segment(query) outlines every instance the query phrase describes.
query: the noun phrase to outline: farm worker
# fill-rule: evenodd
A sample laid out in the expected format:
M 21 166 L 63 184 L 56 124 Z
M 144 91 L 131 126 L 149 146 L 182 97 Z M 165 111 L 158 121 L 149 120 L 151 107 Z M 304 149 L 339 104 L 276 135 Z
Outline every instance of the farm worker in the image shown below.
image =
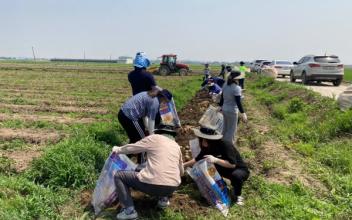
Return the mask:
M 241 74 L 235 79 L 238 79 L 239 83 L 239 85 L 242 89 L 243 91 L 244 89 L 245 73 L 248 71 L 246 66 L 244 66 L 244 62 L 242 61 L 241 60 L 239 70 Z
M 209 79 L 207 86 L 208 86 L 209 92 L 211 94 L 220 94 L 222 90 L 220 86 L 218 84 L 214 83 L 214 80 L 213 79 Z
M 232 71 L 232 67 L 229 65 L 228 64 L 225 68 L 226 70 L 224 80 L 227 81 L 227 79 L 231 71 Z
M 224 80 L 225 77 L 225 73 L 226 71 L 225 66 L 226 68 L 225 64 L 222 64 L 221 66 L 221 70 L 218 76 L 221 76 Z
M 209 77 L 208 79 L 204 80 L 202 84 L 201 85 L 202 88 L 204 88 L 204 86 L 207 86 L 209 82 L 210 81 L 214 82 L 216 84 L 221 88 L 225 82 L 222 78 L 216 77 Z
M 241 197 L 243 184 L 248 178 L 250 173 L 248 168 L 246 164 L 243 160 L 240 154 L 237 150 L 232 143 L 221 140 L 222 136 L 219 132 L 213 129 L 206 127 L 202 127 L 198 128 L 193 129 L 195 135 L 199 138 L 200 148 L 200 153 L 193 159 L 184 163 L 185 168 L 192 166 L 198 161 L 205 158 L 208 163 L 214 163 L 217 170 L 221 176 L 230 180 L 233 187 L 234 202 L 239 205 L 243 205 L 243 197 Z
M 151 90 L 157 86 L 155 81 L 153 75 L 146 71 L 146 68 L 149 67 L 150 63 L 149 59 L 146 56 L 144 52 L 138 52 L 134 60 L 134 70 L 129 73 L 128 75 L 128 79 L 131 85 L 133 95 L 135 95 L 141 92 L 147 91 Z
M 232 71 L 228 77 L 227 81 L 224 85 L 222 89 L 222 95 L 220 103 L 220 106 L 222 106 L 222 112 L 224 117 L 223 134 L 223 140 L 231 143 L 235 143 L 235 135 L 237 130 L 238 116 L 238 110 L 242 115 L 242 120 L 247 123 L 247 116 L 243 108 L 241 101 L 241 88 L 237 85 L 237 81 L 235 78 L 239 76 L 241 73 L 237 71 Z
M 115 180 L 117 195 L 122 208 L 121 212 L 117 215 L 117 219 L 134 219 L 138 217 L 131 195 L 129 187 L 150 195 L 159 197 L 158 205 L 161 209 L 167 207 L 170 203 L 168 199 L 181 183 L 181 177 L 184 173 L 182 155 L 179 145 L 175 142 L 174 138 L 176 135 L 175 128 L 168 126 L 162 125 L 155 130 L 155 134 L 148 136 L 133 144 L 129 144 L 121 147 L 113 147 L 113 152 L 124 154 L 132 154 L 145 152 L 147 155 L 146 167 L 140 170 L 140 172 L 132 171 L 118 171 L 115 175 Z
M 208 63 L 205 64 L 204 72 L 203 70 L 204 76 L 203 81 L 209 78 L 210 76 L 211 78 L 210 68 Z
M 168 90 L 164 89 L 162 90 L 154 89 L 147 92 L 142 92 L 135 95 L 128 99 L 123 105 L 120 110 L 118 114 L 118 119 L 120 123 L 126 132 L 129 138 L 129 143 L 134 143 L 140 140 L 146 136 L 145 127 L 149 134 L 153 134 L 154 129 L 155 125 L 155 121 L 157 114 L 159 110 L 160 103 L 166 103 L 172 99 L 172 94 Z M 143 162 L 143 158 L 140 154 L 137 159 L 139 163 Z

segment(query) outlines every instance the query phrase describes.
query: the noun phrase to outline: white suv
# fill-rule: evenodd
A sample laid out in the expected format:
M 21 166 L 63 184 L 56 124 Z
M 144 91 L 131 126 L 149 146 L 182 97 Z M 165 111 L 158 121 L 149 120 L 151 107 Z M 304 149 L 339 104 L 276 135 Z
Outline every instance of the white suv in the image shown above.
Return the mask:
M 289 61 L 281 60 L 273 60 L 271 64 L 277 71 L 278 72 L 278 76 L 280 75 L 284 78 L 285 76 L 289 76 L 292 68 L 293 68 L 293 64 Z
M 319 83 L 323 81 L 332 82 L 334 86 L 339 86 L 342 81 L 344 73 L 344 67 L 341 63 L 338 57 L 334 55 L 328 56 L 321 56 L 307 55 L 302 58 L 297 62 L 292 63 L 295 64 L 290 73 L 290 81 L 294 83 L 296 79 L 302 79 L 302 84 L 309 84 L 310 81 L 316 81 Z

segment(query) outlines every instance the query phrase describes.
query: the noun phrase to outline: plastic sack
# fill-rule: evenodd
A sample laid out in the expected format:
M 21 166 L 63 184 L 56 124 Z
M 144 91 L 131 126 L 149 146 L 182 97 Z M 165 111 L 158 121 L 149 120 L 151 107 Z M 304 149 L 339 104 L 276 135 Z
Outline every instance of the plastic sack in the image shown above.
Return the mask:
M 349 86 L 344 92 L 340 94 L 337 100 L 337 101 L 339 105 L 340 109 L 344 111 L 352 108 L 352 86 Z
M 200 139 L 196 138 L 191 140 L 190 139 L 189 144 L 192 156 L 192 158 L 194 158 L 198 156 L 201 151 L 200 144 L 199 145 L 199 140 Z
M 177 127 L 181 127 L 181 124 L 177 113 L 175 104 L 173 98 L 172 100 L 166 103 L 160 103 L 160 107 L 159 110 L 162 122 L 162 124 Z
M 223 117 L 222 113 L 219 112 L 215 106 L 210 105 L 201 118 L 199 122 L 200 125 L 205 127 L 212 128 L 216 130 L 221 133 L 222 133 L 223 127 Z
M 211 97 L 213 102 L 216 103 L 220 103 L 221 99 L 221 95 L 223 94 L 219 93 L 221 94 L 212 94 Z
M 114 176 L 117 171 L 126 170 L 135 170 L 136 166 L 126 155 L 122 154 L 117 154 L 113 152 L 106 161 L 100 175 L 93 193 L 92 198 L 92 202 L 91 202 L 93 206 L 95 211 L 95 215 L 97 215 L 104 209 L 109 206 L 117 199 L 116 188 L 114 180 Z
M 199 189 L 201 194 L 210 204 L 214 206 L 225 216 L 228 214 L 231 201 L 229 195 L 229 191 L 226 184 L 215 168 L 214 164 L 206 162 L 205 160 L 200 160 L 191 168 L 187 168 L 187 172 L 196 183 Z

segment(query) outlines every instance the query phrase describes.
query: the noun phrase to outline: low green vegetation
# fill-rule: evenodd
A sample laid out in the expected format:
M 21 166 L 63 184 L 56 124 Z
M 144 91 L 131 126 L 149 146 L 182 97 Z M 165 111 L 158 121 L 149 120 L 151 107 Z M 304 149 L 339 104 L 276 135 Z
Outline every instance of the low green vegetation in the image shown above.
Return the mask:
M 344 80 L 350 82 L 352 82 L 352 69 L 346 68 L 344 74 Z
M 334 100 L 323 97 L 296 84 L 277 82 L 272 79 L 252 76 L 246 80 L 247 88 L 244 101 L 247 109 L 250 105 L 260 111 L 270 112 L 266 119 L 249 112 L 250 121 L 254 124 L 264 123 L 270 131 L 241 125 L 240 149 L 245 159 L 250 162 L 252 173 L 244 188 L 245 207 L 231 206 L 229 219 L 349 219 L 352 214 L 352 111 L 341 112 Z M 100 120 L 87 124 L 65 124 L 43 121 L 34 122 L 15 119 L 3 120 L 0 125 L 3 128 L 49 129 L 66 132 L 68 135 L 58 143 L 47 146 L 40 157 L 34 160 L 30 167 L 23 173 L 17 173 L 14 169 L 13 160 L 4 156 L 0 156 L 0 219 L 73 219 L 81 217 L 86 207 L 81 206 L 78 198 L 83 190 L 92 190 L 106 158 L 114 145 L 121 145 L 127 142 L 126 135 L 117 120 L 116 114 L 121 104 L 131 93 L 126 77 L 129 67 L 112 65 L 78 65 L 67 63 L 50 64 L 46 63 L 32 63 L 26 64 L 14 62 L 9 69 L 1 70 L 3 84 L 9 87 L 0 91 L 0 98 L 4 103 L 20 105 L 40 104 L 40 100 L 55 100 L 49 103 L 60 103 L 57 101 L 100 102 L 108 111 L 107 115 L 84 112 L 61 113 L 57 112 L 30 112 L 37 115 L 64 116 L 76 119 L 87 117 L 93 117 Z M 273 182 L 268 179 L 267 174 L 274 171 L 282 166 L 282 162 L 265 156 L 261 150 L 268 140 L 281 144 L 289 151 L 297 152 L 297 163 L 302 163 L 303 172 L 315 177 L 319 183 L 308 186 L 298 178 L 288 183 Z M 194 96 L 201 82 L 201 75 L 186 76 L 156 77 L 160 86 L 173 92 L 178 111 Z M 155 219 L 190 219 L 190 215 L 168 209 L 162 212 L 145 211 L 145 217 Z M 7 152 L 30 149 L 30 145 L 19 139 L 15 139 L 0 142 L 0 150 Z M 178 191 L 200 201 L 201 197 L 194 184 L 187 180 Z M 198 215 L 191 218 L 204 219 L 224 219 L 217 210 L 209 210 L 204 216 Z M 22 92 L 18 98 L 10 98 L 16 93 L 8 93 L 6 89 L 12 89 L 23 86 L 27 90 L 33 89 L 33 94 Z M 55 69 L 49 77 L 44 77 L 48 72 L 44 68 Z M 47 93 L 40 95 L 35 92 L 47 89 Z M 201 72 L 203 67 L 199 65 L 193 67 Z M 98 68 L 103 68 L 105 72 L 96 74 Z M 60 93 L 56 95 L 56 90 L 65 92 L 65 97 Z M 5 109 L 1 113 L 12 114 Z M 54 78 L 55 86 L 49 83 Z M 34 88 L 39 83 L 42 87 Z M 322 191 L 319 186 L 327 189 Z M 215 73 L 218 67 L 213 67 Z M 24 67 L 29 69 L 23 72 Z
M 60 218 L 60 206 L 69 200 L 69 194 L 65 191 L 55 192 L 48 188 L 36 184 L 25 178 L 17 176 L 8 176 L 0 174 L 0 219 L 56 219 Z
M 300 154 L 306 170 L 309 174 L 315 176 L 328 191 L 324 193 L 319 192 L 320 189 L 304 187 L 298 181 L 298 185 L 284 186 L 274 185 L 265 183 L 265 179 L 257 179 L 261 184 L 257 184 L 255 190 L 263 200 L 259 202 L 267 214 L 275 210 L 275 218 L 286 219 L 312 219 L 316 218 L 329 219 L 348 219 L 352 214 L 352 139 L 352 110 L 344 112 L 339 110 L 336 102 L 332 99 L 323 97 L 301 86 L 288 83 L 278 82 L 271 78 L 259 77 L 252 77 L 248 83 L 249 91 L 257 101 L 268 110 L 272 117 L 268 120 L 271 130 L 270 139 L 276 140 L 283 145 Z M 253 178 L 249 190 L 253 190 Z M 268 216 L 274 217 L 273 213 Z
M 34 160 L 25 172 L 17 173 L 13 166 L 14 161 L 6 157 L 0 157 L 0 219 L 63 219 L 65 215 L 71 218 L 79 218 L 83 213 L 84 208 L 79 205 L 69 205 L 72 213 L 67 215 L 65 208 L 75 200 L 82 190 L 92 190 L 104 163 L 114 145 L 121 145 L 127 142 L 125 132 L 118 123 L 116 114 L 122 102 L 126 100 L 130 94 L 130 88 L 127 77 L 129 66 L 103 65 L 79 65 L 80 72 L 72 72 L 77 67 L 73 64 L 31 63 L 14 63 L 9 68 L 0 71 L 3 76 L 2 80 L 12 92 L 13 88 L 22 87 L 27 90 L 33 90 L 35 97 L 28 93 L 22 93 L 18 98 L 14 98 L 6 92 L 1 93 L 4 103 L 17 105 L 32 104 L 47 106 L 47 100 L 53 99 L 52 105 L 58 101 L 75 100 L 81 100 L 94 102 L 101 101 L 105 103 L 103 107 L 108 110 L 108 114 L 100 114 L 85 112 L 65 112 L 65 117 L 80 119 L 86 117 L 92 117 L 100 120 L 87 124 L 74 123 L 70 124 L 65 124 L 42 120 L 33 121 L 29 120 L 13 119 L 2 120 L 0 127 L 10 129 L 45 129 L 67 133 L 66 137 L 58 143 L 47 146 L 40 157 Z M 161 87 L 169 89 L 174 95 L 175 102 L 179 110 L 193 97 L 200 84 L 200 76 L 179 77 L 175 76 L 164 77 L 156 76 L 156 80 Z M 0 142 L 0 150 L 11 151 L 30 150 L 32 147 L 19 138 Z M 29 112 L 25 114 L 55 117 L 62 117 L 62 113 L 54 112 L 48 111 Z M 182 216 L 168 211 L 160 214 L 155 214 L 157 218 L 167 219 L 171 216 Z M 107 73 L 96 73 L 100 68 L 106 68 Z M 44 96 L 39 96 L 38 90 L 47 90 Z M 44 68 L 55 69 L 53 73 L 48 73 Z M 11 108 L 10 111 L 1 111 L 5 114 L 11 115 Z M 60 91 L 65 91 L 65 96 L 61 95 Z M 44 105 L 40 103 L 41 99 L 45 101 Z M 32 97 L 37 101 L 31 102 Z M 33 85 L 40 85 L 37 89 Z M 52 75 L 48 78 L 46 74 Z M 29 68 L 27 71 L 22 68 Z M 63 71 L 60 76 L 59 71 Z

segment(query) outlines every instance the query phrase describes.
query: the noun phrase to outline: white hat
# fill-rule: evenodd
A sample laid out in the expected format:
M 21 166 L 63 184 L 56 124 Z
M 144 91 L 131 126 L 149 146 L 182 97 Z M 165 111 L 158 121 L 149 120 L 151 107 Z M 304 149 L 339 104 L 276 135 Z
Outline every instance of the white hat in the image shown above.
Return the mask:
M 199 128 L 194 128 L 192 129 L 195 135 L 201 138 L 207 139 L 210 140 L 217 140 L 222 139 L 223 135 L 219 132 L 216 130 L 211 128 L 201 127 Z

